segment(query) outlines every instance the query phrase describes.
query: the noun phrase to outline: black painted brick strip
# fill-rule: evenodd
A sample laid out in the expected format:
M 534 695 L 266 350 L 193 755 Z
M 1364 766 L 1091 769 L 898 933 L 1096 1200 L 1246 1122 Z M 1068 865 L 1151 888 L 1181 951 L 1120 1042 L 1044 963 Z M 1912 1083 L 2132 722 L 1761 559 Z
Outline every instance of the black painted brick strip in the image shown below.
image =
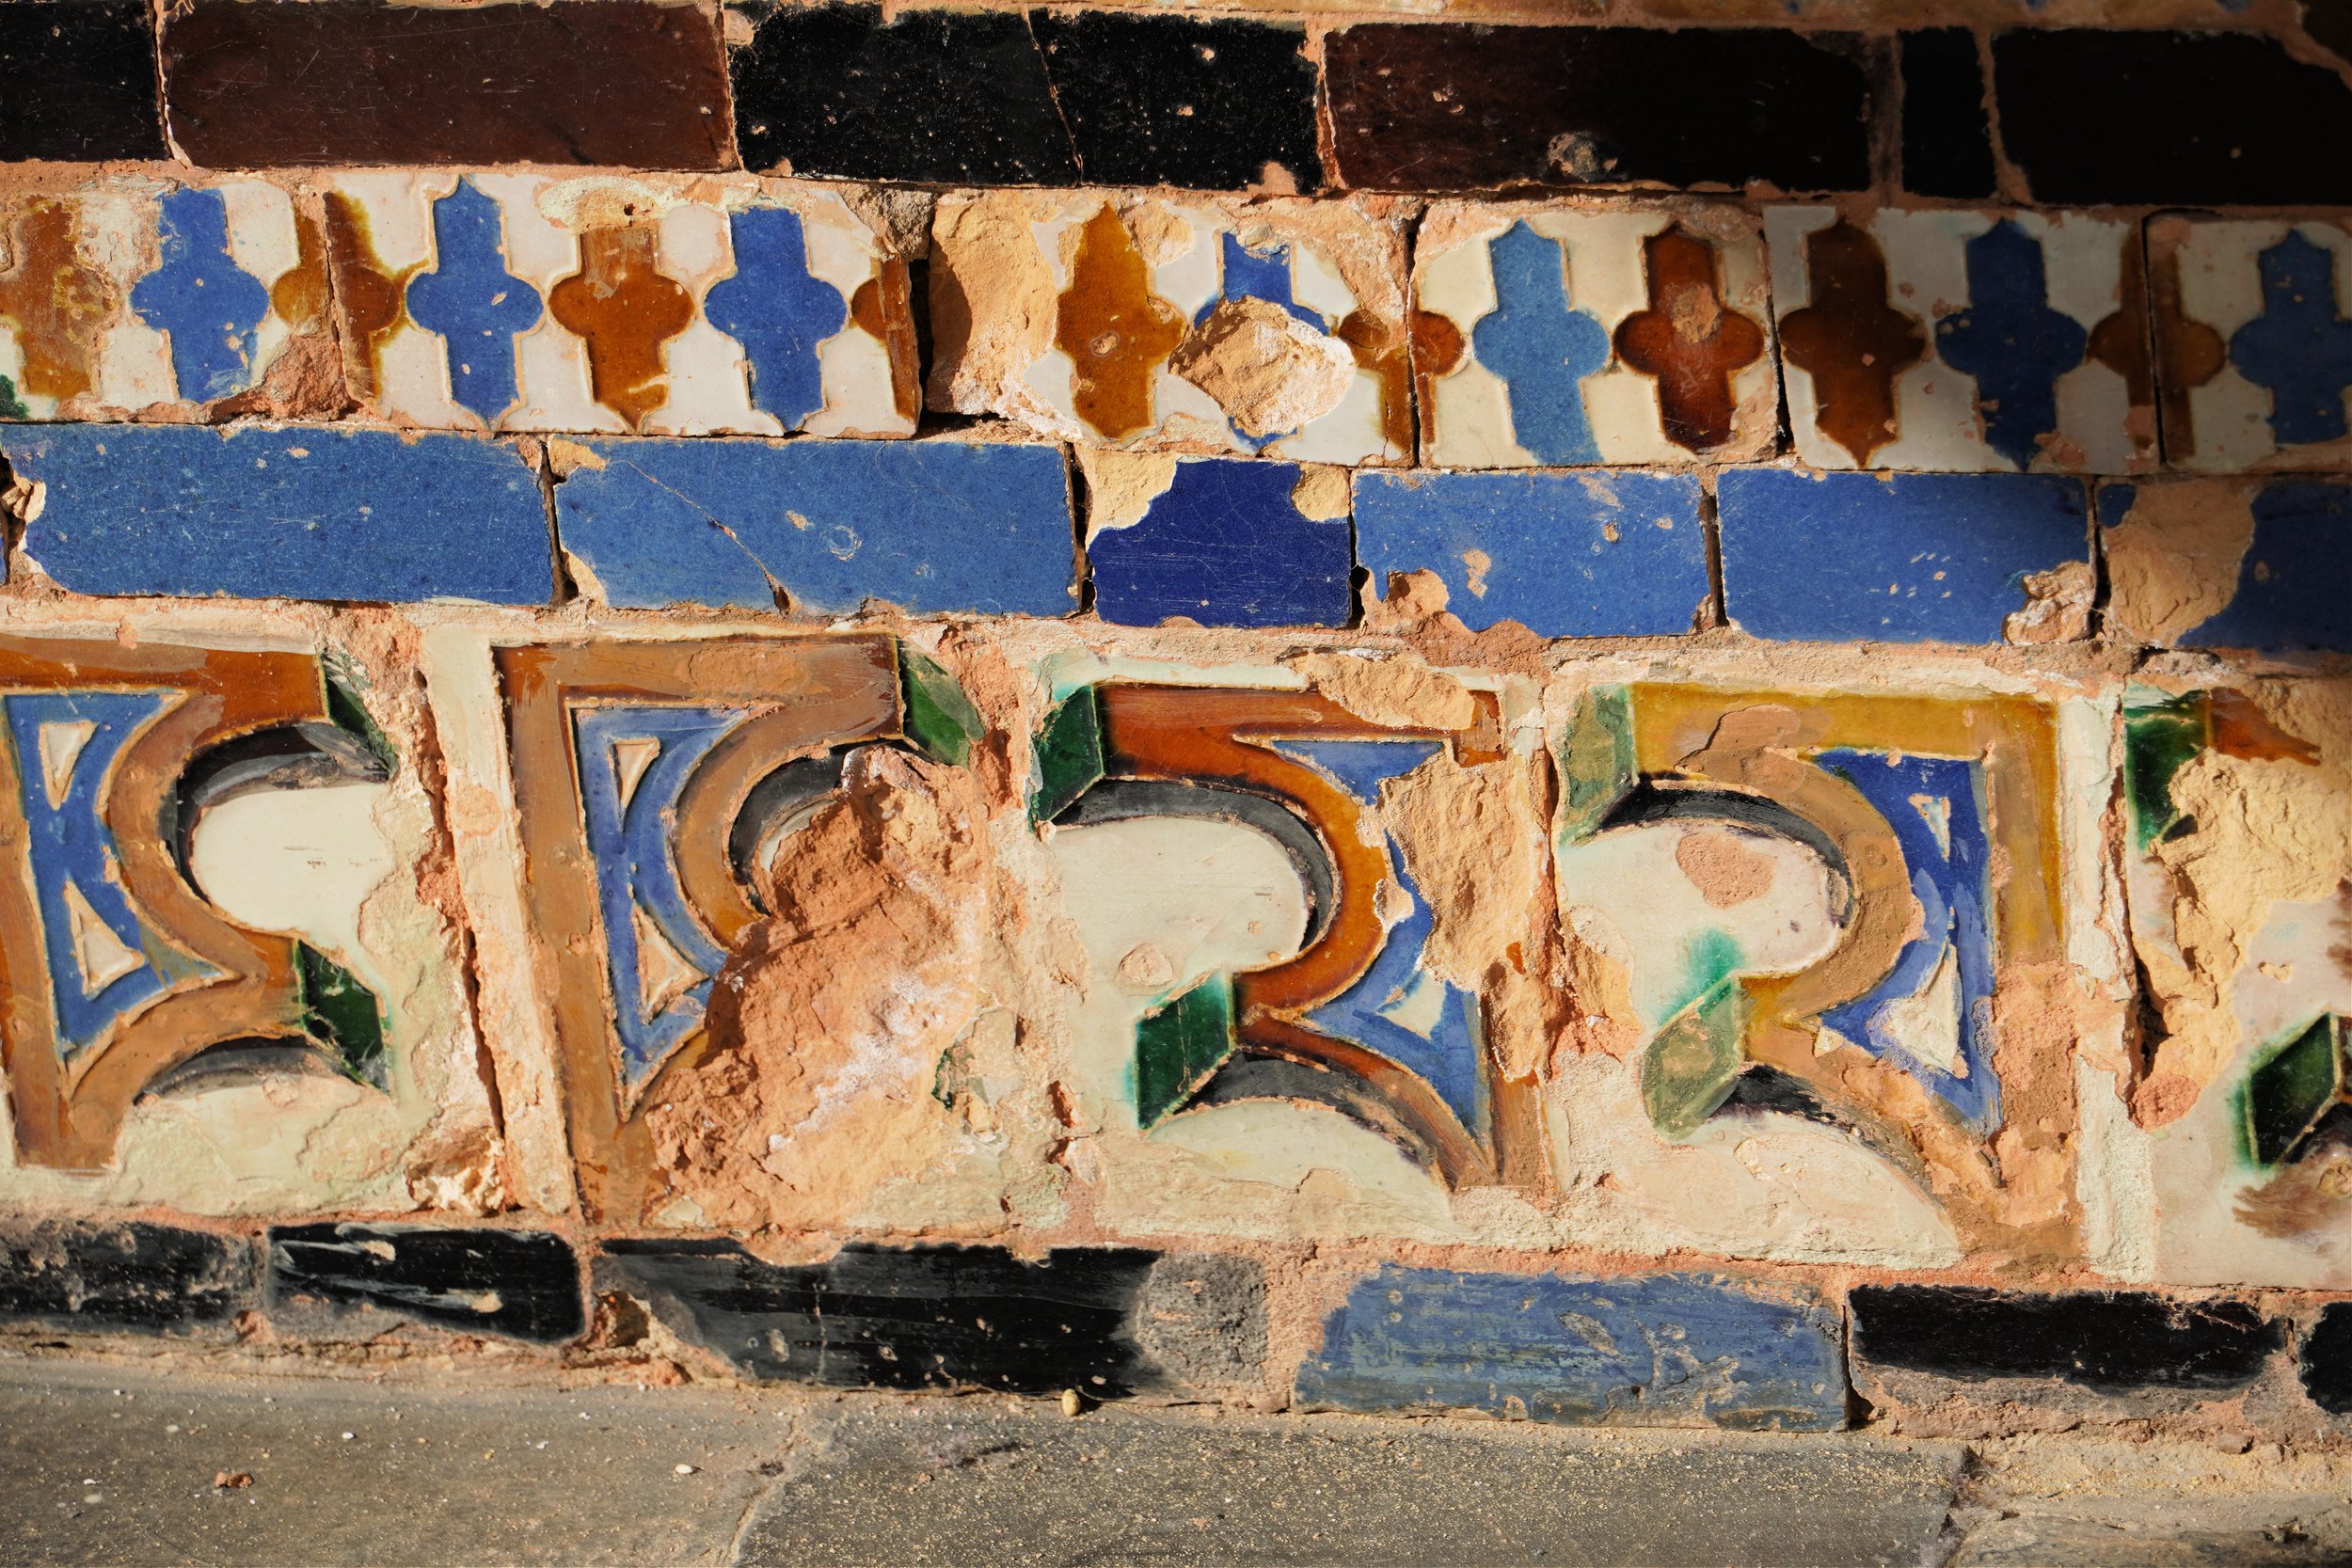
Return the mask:
M 1997 194 L 1984 75 L 1975 35 L 1965 29 L 1945 28 L 1904 33 L 1899 41 L 1901 81 L 1900 184 L 1915 195 L 1959 199 L 1989 199 Z
M 237 1313 L 255 1305 L 252 1246 L 243 1238 L 141 1222 L 113 1223 L 73 1220 L 0 1221 L 0 1320 L 69 1332 L 187 1333 L 226 1328 Z
M 69 160 L 152 159 L 167 155 L 160 120 L 151 9 L 146 0 L 16 0 L 0 10 L 0 160 Z
M 381 1311 L 460 1332 L 501 1335 L 548 1344 L 577 1338 L 586 1325 L 578 1259 L 568 1243 L 549 1233 L 489 1228 L 328 1223 L 272 1228 L 268 1236 L 267 1302 L 274 1313 L 315 1307 Z
M 1896 1285 L 1858 1287 L 1850 1293 L 1853 1360 L 1959 1379 L 2054 1378 L 2106 1391 L 2149 1386 L 2202 1390 L 2242 1387 L 2283 1340 L 2283 1325 L 2265 1319 L 2251 1303 L 2233 1300 L 2183 1301 L 2152 1293 L 2090 1291 L 2044 1294 L 1958 1287 Z

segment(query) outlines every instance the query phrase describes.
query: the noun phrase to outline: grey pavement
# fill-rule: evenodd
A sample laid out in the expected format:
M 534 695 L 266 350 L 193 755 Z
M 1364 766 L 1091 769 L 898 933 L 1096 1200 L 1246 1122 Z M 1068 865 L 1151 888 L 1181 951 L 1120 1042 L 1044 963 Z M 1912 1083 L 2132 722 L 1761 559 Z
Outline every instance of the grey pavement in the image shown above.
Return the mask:
M 371 1379 L 246 1374 L 149 1364 L 17 1356 L 0 1361 L 0 1563 L 471 1568 L 506 1564 L 1001 1565 L 1226 1564 L 1861 1565 L 1930 1568 L 2352 1563 L 2352 1460 L 2119 1444 L 1959 1445 L 1873 1436 L 1562 1430 L 1516 1424 L 1106 1407 L 1070 1419 L 1052 1402 L 980 1396 L 895 1399 L 770 1389 L 532 1386 L 418 1373 Z

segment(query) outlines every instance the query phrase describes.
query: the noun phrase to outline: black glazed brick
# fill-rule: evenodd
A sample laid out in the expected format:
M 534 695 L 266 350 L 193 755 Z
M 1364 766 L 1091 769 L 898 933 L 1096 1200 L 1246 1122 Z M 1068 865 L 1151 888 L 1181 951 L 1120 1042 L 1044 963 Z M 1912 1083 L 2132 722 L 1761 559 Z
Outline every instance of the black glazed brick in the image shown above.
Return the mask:
M 2109 1392 L 2146 1386 L 2201 1390 L 2236 1388 L 2250 1382 L 2282 1340 L 2282 1325 L 2264 1319 L 2251 1303 L 2232 1300 L 2183 1301 L 2148 1293 L 2090 1292 L 2038 1294 L 1975 1288 L 1899 1285 L 1856 1287 L 1849 1297 L 1855 1361 L 1961 1379 L 2054 1378 Z
M 779 8 L 758 18 L 751 42 L 731 52 L 739 153 L 746 168 L 823 177 L 950 183 L 1070 183 L 1077 175 L 1068 138 L 1049 90 L 1042 57 L 1023 13 L 910 10 L 886 24 L 879 6 Z
M 680 1336 L 701 1344 L 752 1377 L 845 1387 L 988 1386 L 1030 1394 L 1074 1388 L 1094 1398 L 1118 1398 L 1159 1378 L 1132 1338 L 1132 1319 L 1156 1254 L 1127 1248 L 1055 1249 L 1040 1262 L 1019 1260 L 999 1247 L 850 1245 L 823 1265 L 776 1266 L 761 1262 L 732 1242 L 644 1240 L 608 1241 L 594 1275 L 597 1291 L 623 1291 L 644 1301 Z
M 1901 122 L 1900 165 L 1902 188 L 1912 194 L 1954 199 L 1985 199 L 1997 195 L 1982 66 L 1974 34 L 1963 28 L 1944 28 L 1903 33 L 1900 38 Z
M 2352 90 L 2334 71 L 2291 58 L 2271 40 L 2247 34 L 2058 29 L 2008 31 L 1994 40 L 1994 80 L 2004 152 L 2024 175 L 2034 201 L 2056 204 L 2337 204 L 2352 202 Z
M 77 1221 L 0 1221 L 0 1322 L 18 1322 L 61 1331 L 188 1333 L 225 1325 L 252 1304 L 254 1275 L 251 1246 L 242 1238 L 138 1222 L 117 1224 Z
M 2335 1415 L 2352 1415 L 2352 1302 L 2334 1302 L 2322 1308 L 2312 1328 L 2303 1338 L 2299 1359 L 2301 1380 L 2308 1395 L 2322 1409 Z
M 545 1232 L 412 1226 L 328 1223 L 273 1228 L 269 1233 L 267 1299 L 273 1312 L 310 1307 L 376 1309 L 437 1326 L 551 1344 L 577 1338 L 586 1325 L 577 1255 L 562 1238 Z
M 1735 186 L 1764 181 L 1790 192 L 1858 190 L 1869 185 L 1873 82 L 1885 52 L 1849 35 L 1725 29 L 1376 24 L 1336 31 L 1324 40 L 1337 182 L 1350 187 L 1440 192 L 1469 188 L 1634 183 Z
M 1300 28 L 1235 20 L 1086 10 L 1033 12 L 1032 20 L 1061 115 L 1067 123 L 1080 180 L 1094 183 L 1233 189 L 1260 182 L 1276 165 L 1297 191 L 1311 191 L 1321 185 L 1314 108 L 1316 80 Z
M 167 155 L 161 129 L 152 13 L 147 0 L 12 0 L 0 10 L 0 160 L 162 159 Z

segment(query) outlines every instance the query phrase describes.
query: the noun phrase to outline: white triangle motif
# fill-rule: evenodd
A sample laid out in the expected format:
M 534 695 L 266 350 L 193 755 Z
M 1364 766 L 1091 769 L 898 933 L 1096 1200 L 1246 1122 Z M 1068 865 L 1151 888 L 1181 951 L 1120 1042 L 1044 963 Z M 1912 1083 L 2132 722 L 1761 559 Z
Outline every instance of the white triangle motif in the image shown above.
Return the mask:
M 644 775 L 660 754 L 662 744 L 658 738 L 646 737 L 615 738 L 611 743 L 618 787 L 619 810 L 625 815 L 635 791 Z
M 96 996 L 109 985 L 147 965 L 146 956 L 125 944 L 91 907 L 76 884 L 68 879 L 63 890 L 72 944 L 86 996 Z
M 61 809 L 70 791 L 76 763 L 98 726 L 91 721 L 49 721 L 39 724 L 38 744 L 48 802 L 53 810 Z
M 675 999 L 705 978 L 703 972 L 691 963 L 663 934 L 642 906 L 632 908 L 632 924 L 636 940 L 640 1017 L 649 1021 L 658 1017 Z

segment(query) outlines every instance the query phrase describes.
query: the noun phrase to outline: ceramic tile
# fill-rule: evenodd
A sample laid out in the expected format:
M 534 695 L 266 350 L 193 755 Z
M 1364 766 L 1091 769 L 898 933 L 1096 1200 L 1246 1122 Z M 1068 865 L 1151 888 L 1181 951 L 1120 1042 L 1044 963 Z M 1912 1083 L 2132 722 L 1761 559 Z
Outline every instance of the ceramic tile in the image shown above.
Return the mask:
M 1627 472 L 1601 474 L 1474 474 L 1438 472 L 1362 475 L 1356 482 L 1355 515 L 1359 555 L 1374 599 L 1386 599 L 1398 573 L 1434 573 L 1445 590 L 1445 609 L 1473 632 L 1512 621 L 1542 637 L 1682 635 L 1692 631 L 1712 598 L 1697 479 L 1692 476 Z
M 369 430 L 139 425 L 49 425 L 18 428 L 5 436 L 6 456 L 17 476 L 42 484 L 42 506 L 22 538 L 24 558 L 69 591 L 103 594 L 224 595 L 394 602 L 445 599 L 497 603 L 547 603 L 554 593 L 548 522 L 533 471 L 511 446 L 460 436 L 408 436 Z M 447 530 L 451 517 L 466 518 L 467 549 L 450 549 Z
M 909 442 L 612 440 L 583 445 L 565 458 L 569 474 L 556 486 L 555 504 L 562 545 L 584 591 L 612 604 L 644 608 L 691 603 L 849 615 L 874 599 L 914 613 L 1069 614 L 1077 605 L 1069 481 L 1058 448 L 942 439 Z
M 224 416 L 231 413 L 332 414 L 335 408 L 322 236 L 317 214 L 286 189 L 259 180 L 235 178 L 183 183 L 126 175 L 14 196 L 0 207 L 8 267 L 0 276 L 0 417 L 21 420 Z M 328 388 L 317 387 L 320 358 L 326 360 Z
M 1901 94 L 1900 170 L 1902 189 L 1916 195 L 1964 200 L 1986 200 L 1997 195 L 1985 73 L 1975 33 L 1955 27 L 1904 32 L 1899 41 Z
M 1542 874 L 1528 756 L 1504 740 L 1497 695 L 1423 674 L 1422 700 L 1382 706 L 1375 693 L 1416 690 L 1409 663 L 1334 653 L 1302 659 L 1308 689 L 1106 681 L 1063 689 L 1037 736 L 1035 815 L 1097 975 L 1077 1030 L 1072 1085 L 1106 1127 L 1163 1149 L 1234 1137 L 1238 1113 L 1271 1107 L 1304 1139 L 1318 1122 L 1342 1121 L 1442 1187 L 1522 1186 L 1541 1180 L 1532 1132 L 1534 1046 L 1524 1006 L 1538 965 L 1508 913 L 1475 937 L 1446 934 L 1438 915 L 1478 896 L 1462 879 L 1518 888 Z M 1476 810 L 1496 859 L 1474 871 L 1445 833 L 1454 809 Z M 1181 880 L 1188 868 L 1219 893 L 1211 921 L 1188 913 Z M 1246 895 L 1263 870 L 1275 873 L 1263 895 Z M 1204 938 L 1230 918 L 1231 942 Z
M 2312 480 L 2237 480 L 2232 479 L 2104 485 L 2097 494 L 2101 546 L 2110 587 L 2105 624 L 2109 636 L 2169 646 L 2278 651 L 2352 650 L 2352 620 L 2339 590 L 2352 565 L 2352 484 Z
M 1862 189 L 1869 183 L 1874 83 L 1855 39 L 1764 29 L 1531 27 L 1371 24 L 1328 34 L 1324 48 L 1336 183 L 1359 188 L 1443 192 L 1530 185 L 1643 184 L 1742 186 L 1758 182 L 1794 192 Z
M 1152 626 L 1179 617 L 1204 626 L 1346 626 L 1353 610 L 1347 479 L 1344 470 L 1241 460 L 1164 458 L 1146 454 L 1104 452 L 1088 461 L 1089 513 L 1087 549 L 1097 615 L 1116 625 Z
M 1212 454 L 1239 452 L 1316 464 L 1406 462 L 1413 448 L 1404 323 L 1405 248 L 1401 219 L 1363 203 L 1248 202 L 1117 193 L 1053 194 L 1007 191 L 944 198 L 935 220 L 930 275 L 934 348 L 930 405 L 960 413 L 1002 415 L 1036 431 L 1085 444 Z
M 551 1016 L 568 1131 L 587 1218 L 600 1225 L 740 1228 L 847 1224 L 889 1183 L 920 1180 L 937 1207 L 946 1176 L 965 1165 L 984 1179 L 1009 1145 L 976 1133 L 964 1114 L 934 1091 L 957 1051 L 1002 1075 L 1011 1018 L 991 1006 L 987 988 L 1010 984 L 989 960 L 994 919 L 972 882 L 980 870 L 978 790 L 967 769 L 981 724 L 955 681 L 918 649 L 882 635 L 506 645 L 492 648 L 520 832 L 505 858 L 525 923 L 510 941 L 539 945 L 525 1005 Z M 867 1087 L 854 1097 L 742 1096 L 745 1072 L 779 1079 L 816 1071 Z M 930 823 L 930 837 L 873 823 Z M 708 1148 L 716 1126 L 739 1160 Z
M 0 1319 L 57 1333 L 130 1332 L 223 1338 L 235 1336 L 234 1319 L 252 1306 L 254 1268 L 249 1247 L 241 1238 L 142 1222 L 54 1220 L 9 1220 L 0 1236 Z
M 2293 55 L 2276 40 L 2250 33 L 2021 27 L 1993 37 L 1994 85 L 2003 150 L 2039 203 L 2056 205 L 2131 204 L 2300 205 L 2352 202 L 2352 165 L 2313 151 L 2352 141 L 2352 86 L 2328 65 Z
M 1843 1335 L 1835 1311 L 1808 1291 L 1764 1294 L 1719 1278 L 1690 1275 L 1597 1278 L 1467 1273 L 1391 1265 L 1359 1281 L 1324 1324 L 1323 1344 L 1299 1369 L 1295 1397 L 1304 1406 L 1366 1411 L 1479 1410 L 1500 1418 L 1574 1425 L 1718 1426 L 1740 1430 L 1829 1431 L 1846 1425 Z
M 1772 452 L 1778 418 L 1763 245 L 1756 220 L 1738 209 L 1711 203 L 1432 206 L 1417 231 L 1413 262 L 1413 368 L 1421 396 L 1422 460 L 1436 466 L 1475 467 L 1734 461 Z
M 1725 471 L 1718 484 L 1725 608 L 1731 619 L 1756 636 L 1788 640 L 1983 642 L 2054 640 L 2035 633 L 2029 611 L 2044 597 L 2076 595 L 2084 616 L 2090 608 L 2087 501 L 2081 482 L 2054 476 L 1831 474 L 1816 477 L 1779 468 Z M 2088 625 L 2079 619 L 2061 635 L 2083 636 Z M 1838 541 L 1834 554 L 1818 548 L 1824 537 Z
M 0 70 L 12 86 L 0 111 L 0 159 L 81 161 L 161 158 L 167 155 L 160 122 L 154 47 L 154 15 L 144 0 L 34 0 L 0 8 Z
M 413 694 L 374 660 L 297 636 L 275 648 L 249 632 L 235 652 L 174 640 L 174 626 L 147 614 L 105 623 L 103 636 L 12 635 L 0 647 L 0 839 L 10 847 L 0 906 L 0 997 L 13 1131 L 0 1162 L 0 1200 L 79 1209 L 157 1206 L 196 1213 L 296 1212 L 349 1208 L 480 1212 L 500 1202 L 493 1111 L 446 915 L 405 872 L 429 854 L 437 807 L 419 768 Z
M 442 428 L 602 433 L 902 436 L 914 432 L 919 399 L 909 268 L 835 191 L 772 181 L 694 182 L 631 177 L 387 171 L 338 174 L 323 197 L 351 384 L 365 407 L 395 423 Z
M 2137 225 L 2090 214 L 1888 209 L 1848 214 L 1827 207 L 1774 207 L 1765 214 L 1783 376 L 1797 454 L 1814 467 L 2122 473 L 2155 465 L 2154 382 L 2147 359 L 2146 293 Z
M 528 163 L 710 170 L 729 164 L 727 88 L 716 15 L 710 8 L 640 0 L 556 0 L 548 5 L 495 5 L 454 15 L 440 7 L 385 7 L 362 0 L 192 0 L 170 9 L 163 28 L 162 57 L 173 140 L 199 166 L 226 168 L 336 165 Z
M 2149 221 L 2148 243 L 2164 444 L 2167 459 L 2177 467 L 2204 471 L 2352 467 L 2352 225 L 2341 219 L 2233 221 L 2162 215 Z
M 275 1331 L 299 1338 L 370 1338 L 405 1323 L 554 1344 L 579 1338 L 586 1326 L 579 1259 L 569 1243 L 548 1231 L 330 1222 L 271 1227 L 265 1240 L 265 1301 Z

